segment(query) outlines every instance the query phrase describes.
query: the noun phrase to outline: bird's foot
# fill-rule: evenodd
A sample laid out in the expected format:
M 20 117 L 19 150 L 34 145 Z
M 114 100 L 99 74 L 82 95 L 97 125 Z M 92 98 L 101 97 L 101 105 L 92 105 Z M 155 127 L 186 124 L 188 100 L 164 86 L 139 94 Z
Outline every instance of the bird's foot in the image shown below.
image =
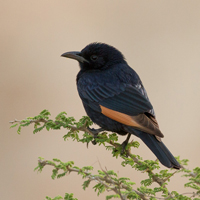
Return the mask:
M 97 138 L 99 133 L 105 130 L 102 128 L 96 129 L 87 127 L 88 130 L 93 134 L 94 140 L 92 142 L 93 145 L 96 145 L 97 143 L 95 139 Z
M 121 144 L 118 145 L 120 146 L 117 146 L 114 150 L 114 152 L 118 152 L 119 150 L 120 155 L 123 156 L 128 157 L 126 147 L 128 143 L 126 140 Z
M 121 145 L 121 153 L 119 154 L 124 155 L 122 154 L 126 153 L 126 147 L 128 143 L 129 142 L 125 140 Z

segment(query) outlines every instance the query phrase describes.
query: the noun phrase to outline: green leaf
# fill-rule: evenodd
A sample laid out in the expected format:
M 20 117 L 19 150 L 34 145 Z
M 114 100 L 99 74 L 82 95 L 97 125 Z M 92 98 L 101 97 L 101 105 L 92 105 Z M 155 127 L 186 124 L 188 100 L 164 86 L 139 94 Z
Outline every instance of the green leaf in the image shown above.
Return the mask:
M 52 174 L 51 178 L 54 180 L 56 177 L 58 173 L 58 169 L 54 169 L 52 170 Z
M 97 195 L 99 196 L 100 194 L 104 192 L 106 188 L 105 185 L 104 185 L 100 183 L 96 184 L 93 188 L 95 189 L 95 192 L 98 191 Z
M 45 109 L 45 111 L 44 109 L 41 113 L 40 111 L 40 115 L 47 116 L 51 115 L 49 111 Z
M 17 126 L 19 124 L 17 123 L 9 127 L 12 128 L 13 128 Z
M 139 191 L 144 194 L 153 195 L 155 195 L 155 191 L 153 189 L 142 186 L 139 188 L 138 187 L 138 191 Z
M 47 196 L 46 195 L 46 200 L 59 200 L 63 199 L 63 197 L 59 196 L 54 197 L 53 199 Z
M 18 128 L 17 133 L 20 134 L 21 132 L 21 124 Z
M 81 169 L 84 171 L 88 171 L 93 170 L 93 167 L 91 166 L 86 166 Z
M 47 196 L 46 195 L 46 200 L 52 200 L 52 198 L 51 198 Z
M 67 172 L 63 172 L 65 173 L 58 174 L 57 177 L 58 178 L 64 177 L 65 176 Z
M 144 179 L 146 180 L 142 180 L 141 183 L 142 184 L 145 186 L 149 186 L 153 183 L 152 180 L 153 179 Z
M 59 113 L 55 118 L 55 119 L 59 120 L 61 116 L 66 115 L 68 114 L 64 111 L 64 112 Z
M 34 134 L 42 130 L 45 126 L 46 125 L 44 125 L 40 127 L 35 129 L 33 132 Z
M 53 158 L 53 161 L 57 162 L 61 162 L 61 160 L 56 158 Z
M 109 175 L 113 175 L 113 176 L 117 177 L 117 174 L 112 170 L 108 170 L 106 173 Z
M 106 200 L 108 200 L 114 198 L 120 198 L 120 195 L 116 194 L 112 195 L 110 195 L 106 196 Z
M 84 183 L 82 185 L 84 190 L 88 187 L 91 181 L 90 179 L 86 181 L 84 181 Z
M 73 198 L 73 194 L 71 193 L 72 194 L 65 193 L 65 195 L 64 200 L 79 200 L 77 198 Z
M 130 180 L 130 178 L 122 177 L 118 179 L 120 182 L 124 182 L 125 181 Z

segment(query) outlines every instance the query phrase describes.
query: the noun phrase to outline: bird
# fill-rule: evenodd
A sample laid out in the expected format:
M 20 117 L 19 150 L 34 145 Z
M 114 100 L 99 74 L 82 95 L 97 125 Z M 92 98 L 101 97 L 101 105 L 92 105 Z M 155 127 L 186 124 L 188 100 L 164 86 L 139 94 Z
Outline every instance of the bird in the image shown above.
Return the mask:
M 80 69 L 76 78 L 77 89 L 85 110 L 87 114 L 95 124 L 101 127 L 100 131 L 104 130 L 114 132 L 120 135 L 128 135 L 127 139 L 124 141 L 123 145 L 126 146 L 131 135 L 134 135 L 141 139 L 154 154 L 161 163 L 168 168 L 180 169 L 181 166 L 172 154 L 161 140 L 164 136 L 159 127 L 153 107 L 148 97 L 147 93 L 139 76 L 134 69 L 133 69 L 128 65 L 124 56 L 119 50 L 112 46 L 105 43 L 95 42 L 89 44 L 80 51 L 72 51 L 66 52 L 61 55 L 63 57 L 70 58 L 78 61 Z

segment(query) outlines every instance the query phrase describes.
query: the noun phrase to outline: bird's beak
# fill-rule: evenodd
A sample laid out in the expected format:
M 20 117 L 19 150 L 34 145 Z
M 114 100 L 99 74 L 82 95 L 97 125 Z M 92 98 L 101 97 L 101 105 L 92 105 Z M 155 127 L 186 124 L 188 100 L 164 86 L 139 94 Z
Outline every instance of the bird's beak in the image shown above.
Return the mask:
M 74 59 L 82 63 L 84 62 L 88 62 L 89 64 L 89 61 L 85 59 L 85 58 L 81 56 L 81 52 L 75 51 L 70 51 L 72 52 L 67 52 L 62 54 L 62 55 L 60 56 L 69 58 Z

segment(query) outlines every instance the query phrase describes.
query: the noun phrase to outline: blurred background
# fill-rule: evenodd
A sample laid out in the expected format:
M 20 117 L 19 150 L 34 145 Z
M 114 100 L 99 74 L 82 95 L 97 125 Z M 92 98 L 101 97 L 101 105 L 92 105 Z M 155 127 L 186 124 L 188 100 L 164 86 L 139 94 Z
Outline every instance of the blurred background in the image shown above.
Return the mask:
M 51 0 L 35 1 L 31 0 L 5 1 L 1 0 L 0 13 L 0 70 L 0 104 L 1 110 L 0 171 L 1 175 L 0 188 L 1 199 L 30 200 L 43 199 L 47 196 L 54 197 L 58 195 L 64 196 L 65 192 L 74 193 L 74 197 L 82 200 L 91 199 L 106 199 L 104 194 L 98 197 L 92 188 L 93 184 L 85 191 L 82 190 L 82 178 L 76 174 L 71 174 L 61 179 L 51 180 L 51 167 L 46 167 L 42 173 L 32 171 L 37 165 L 38 156 L 48 159 L 58 158 L 65 162 L 73 160 L 78 167 L 92 165 L 96 170 L 101 169 L 98 160 L 103 168 L 114 169 L 120 177 L 127 176 L 139 186 L 141 179 L 147 178 L 147 175 L 136 172 L 129 167 L 123 168 L 120 164 L 122 160 L 113 158 L 111 154 L 102 147 L 90 145 L 88 150 L 86 146 L 69 140 L 65 142 L 62 138 L 67 130 L 49 131 L 43 131 L 33 135 L 33 126 L 23 128 L 21 135 L 17 135 L 16 128 L 10 129 L 9 121 L 37 115 L 44 109 L 48 109 L 52 114 L 53 119 L 60 111 L 66 111 L 69 116 L 74 116 L 78 121 L 85 113 L 78 95 L 75 81 L 79 68 L 77 62 L 59 56 L 66 51 L 79 51 L 91 42 L 104 42 L 116 47 L 124 54 L 129 65 L 137 71 L 141 78 L 156 112 L 160 127 L 165 136 L 164 142 L 175 156 L 190 159 L 189 165 L 190 169 L 200 165 L 199 153 L 200 149 L 200 136 L 199 132 L 200 94 L 200 0 L 170 0 L 166 1 L 130 0 L 123 1 L 115 0 L 88 1 L 76 0 L 55 1 Z M 168 188 L 172 190 L 176 190 L 183 193 L 189 191 L 183 187 L 184 180 L 177 175 L 171 179 Z M 138 154 L 145 159 L 155 159 L 154 155 L 141 143 L 140 149 L 132 149 L 133 153 Z M 119 140 L 124 141 L 122 135 Z M 131 139 L 136 139 L 133 135 Z

